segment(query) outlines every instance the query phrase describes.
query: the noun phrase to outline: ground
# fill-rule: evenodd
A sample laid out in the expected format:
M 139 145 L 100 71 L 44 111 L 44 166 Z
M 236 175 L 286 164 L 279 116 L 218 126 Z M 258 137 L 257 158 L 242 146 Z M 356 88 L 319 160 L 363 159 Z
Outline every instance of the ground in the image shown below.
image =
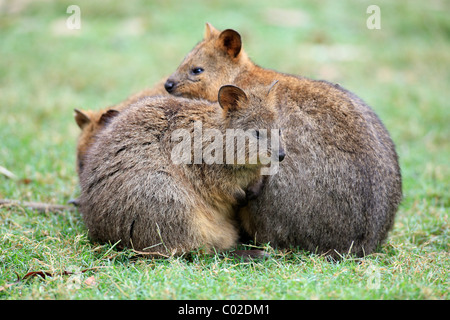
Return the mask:
M 116 103 L 172 73 L 190 49 L 202 38 L 205 22 L 209 22 L 219 29 L 233 28 L 241 33 L 246 51 L 257 64 L 280 71 L 336 82 L 364 99 L 378 114 L 390 132 L 399 152 L 404 184 L 404 198 L 388 240 L 376 253 L 361 259 L 346 257 L 339 262 L 330 263 L 323 257 L 297 250 L 281 251 L 272 249 L 269 244 L 262 248 L 272 255 L 272 259 L 244 262 L 218 255 L 208 256 L 195 252 L 180 258 L 150 259 L 128 250 L 120 251 L 112 244 L 90 243 L 79 212 L 71 211 L 40 213 L 25 208 L 4 206 L 0 208 L 0 299 L 449 299 L 449 241 L 450 129 L 449 92 L 450 38 L 449 1 L 408 2 L 376 1 L 202 1 L 5 1 L 0 2 L 0 166 L 16 176 L 0 172 L 0 198 L 63 204 L 79 195 L 75 164 L 75 145 L 79 130 L 73 119 L 73 108 L 99 109 Z M 379 29 L 370 29 L 373 11 L 365 12 L 373 3 L 380 8 Z M 66 11 L 71 4 L 80 8 L 80 29 L 69 29 L 78 23 L 74 11 Z

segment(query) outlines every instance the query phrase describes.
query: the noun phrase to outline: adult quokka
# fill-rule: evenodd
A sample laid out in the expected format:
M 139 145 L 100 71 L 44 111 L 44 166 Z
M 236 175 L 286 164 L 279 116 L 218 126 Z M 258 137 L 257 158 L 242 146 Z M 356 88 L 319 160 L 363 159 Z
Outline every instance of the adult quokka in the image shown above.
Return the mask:
M 242 225 L 257 242 L 269 243 L 276 247 L 297 247 L 317 253 L 353 253 L 359 256 L 372 253 L 385 239 L 393 224 L 395 215 L 402 198 L 401 176 L 396 151 L 388 132 L 372 109 L 354 94 L 335 84 L 282 73 L 260 67 L 254 64 L 243 50 L 241 38 L 238 32 L 228 29 L 221 32 L 207 23 L 203 40 L 191 51 L 165 84 L 166 90 L 173 95 L 194 98 L 201 98 L 213 101 L 217 99 L 215 93 L 221 85 L 231 83 L 245 89 L 260 85 L 267 85 L 275 80 L 280 81 L 273 90 L 276 97 L 279 127 L 283 128 L 287 157 L 280 167 L 279 173 L 268 178 L 260 196 L 241 211 Z
M 276 132 L 277 112 L 273 107 L 276 103 L 272 92 L 266 87 L 244 91 L 234 86 L 222 86 L 218 92 L 218 103 L 174 97 L 157 97 L 144 99 L 120 112 L 106 127 L 99 132 L 92 146 L 87 150 L 83 169 L 80 174 L 81 194 L 79 200 L 79 207 L 92 240 L 103 242 L 119 243 L 119 247 L 130 247 L 140 251 L 145 250 L 162 254 L 180 254 L 191 250 L 202 249 L 207 251 L 232 249 L 238 239 L 238 226 L 236 222 L 236 207 L 258 188 L 261 183 L 263 170 L 284 158 L 284 148 L 267 147 L 267 153 L 258 153 L 253 159 L 250 151 L 256 143 L 259 148 L 263 139 L 267 146 L 280 145 L 279 138 L 276 142 L 265 130 Z M 246 134 L 243 161 L 238 160 L 238 143 L 229 146 L 229 134 L 238 128 Z M 236 153 L 229 157 L 229 152 L 236 149 Z

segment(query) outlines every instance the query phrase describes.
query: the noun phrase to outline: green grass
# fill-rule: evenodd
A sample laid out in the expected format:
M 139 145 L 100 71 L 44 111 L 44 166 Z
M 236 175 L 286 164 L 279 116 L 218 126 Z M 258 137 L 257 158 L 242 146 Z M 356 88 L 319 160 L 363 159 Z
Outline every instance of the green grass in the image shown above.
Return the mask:
M 242 34 L 245 48 L 255 62 L 269 68 L 337 82 L 357 94 L 372 106 L 390 131 L 398 149 L 404 181 L 404 199 L 388 241 L 377 253 L 360 260 L 348 258 L 333 264 L 322 257 L 299 251 L 279 251 L 266 247 L 272 258 L 267 260 L 247 262 L 195 253 L 179 258 L 152 260 L 129 251 L 117 251 L 114 246 L 90 243 L 79 212 L 41 213 L 21 208 L 0 207 L 0 299 L 444 299 L 449 300 L 449 269 L 450 109 L 448 105 L 450 78 L 450 36 L 449 3 L 445 1 L 408 2 L 376 1 L 242 1 L 54 1 L 3 1 L 0 9 L 0 165 L 14 173 L 18 179 L 10 179 L 0 173 L 0 198 L 63 204 L 80 193 L 75 168 L 75 145 L 79 130 L 73 119 L 73 108 L 97 109 L 117 103 L 174 71 L 185 55 L 202 37 L 205 22 L 210 22 L 219 29 L 234 28 Z M 72 4 L 80 5 L 82 27 L 78 32 L 65 29 L 66 8 Z M 381 30 L 366 29 L 366 7 L 376 3 L 381 9 Z M 16 279 L 31 271 L 51 271 L 51 277 L 34 276 L 16 283 Z

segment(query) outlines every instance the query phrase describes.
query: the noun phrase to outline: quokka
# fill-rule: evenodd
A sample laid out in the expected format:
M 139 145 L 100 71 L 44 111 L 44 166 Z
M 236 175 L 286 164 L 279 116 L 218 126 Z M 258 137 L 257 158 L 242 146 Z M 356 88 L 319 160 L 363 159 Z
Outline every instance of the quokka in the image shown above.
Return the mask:
M 278 175 L 269 176 L 260 195 L 241 210 L 240 216 L 244 228 L 256 242 L 269 243 L 276 248 L 299 247 L 308 251 L 333 255 L 350 253 L 360 256 L 372 253 L 386 238 L 393 224 L 395 215 L 402 198 L 402 183 L 396 150 L 388 132 L 372 109 L 355 95 L 336 84 L 278 72 L 255 65 L 243 50 L 240 34 L 230 28 L 221 32 L 207 23 L 203 41 L 197 44 L 167 81 L 165 85 L 166 90 L 173 95 L 215 101 L 218 88 L 224 84 L 234 84 L 246 90 L 259 85 L 267 85 L 275 80 L 280 82 L 273 88 L 278 114 L 277 126 L 284 130 L 285 147 L 288 155 L 281 165 Z
M 193 250 L 202 249 L 207 252 L 231 249 L 238 240 L 238 226 L 236 222 L 236 207 L 241 203 L 261 185 L 262 173 L 269 160 L 278 162 L 285 157 L 282 146 L 257 157 L 254 162 L 250 163 L 250 153 L 245 150 L 245 161 L 239 164 L 234 156 L 231 162 L 216 163 L 206 160 L 207 155 L 214 156 L 218 161 L 218 154 L 226 158 L 226 135 L 229 129 L 254 130 L 255 134 L 247 138 L 247 147 L 260 142 L 262 129 L 276 130 L 277 113 L 273 106 L 275 102 L 273 93 L 266 87 L 244 91 L 234 86 L 222 86 L 218 92 L 218 103 L 174 97 L 160 97 L 146 98 L 120 112 L 97 136 L 91 147 L 87 150 L 83 169 L 80 175 L 81 194 L 79 200 L 79 208 L 87 227 L 90 238 L 96 241 L 114 243 L 119 242 L 119 247 L 130 247 L 140 251 L 156 252 L 160 254 L 179 254 Z M 196 140 L 195 123 L 201 123 L 203 130 L 209 129 L 215 132 L 214 141 L 215 148 L 211 149 L 212 136 L 202 135 L 200 147 L 201 161 L 183 161 L 189 158 L 195 159 L 199 150 L 187 143 L 188 151 L 177 148 L 183 142 Z M 274 141 L 266 134 L 266 144 L 271 145 Z M 173 157 L 181 153 L 188 157 Z M 180 140 L 180 133 L 184 133 L 185 138 Z M 224 141 L 218 147 L 217 141 Z

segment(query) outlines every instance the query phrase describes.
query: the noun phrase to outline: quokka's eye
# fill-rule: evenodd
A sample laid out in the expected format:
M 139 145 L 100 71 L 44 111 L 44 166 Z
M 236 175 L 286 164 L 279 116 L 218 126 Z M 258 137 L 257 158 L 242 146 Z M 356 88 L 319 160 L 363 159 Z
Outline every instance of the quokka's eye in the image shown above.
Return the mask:
M 192 74 L 196 75 L 201 74 L 204 70 L 204 69 L 200 67 L 196 67 L 191 70 Z

